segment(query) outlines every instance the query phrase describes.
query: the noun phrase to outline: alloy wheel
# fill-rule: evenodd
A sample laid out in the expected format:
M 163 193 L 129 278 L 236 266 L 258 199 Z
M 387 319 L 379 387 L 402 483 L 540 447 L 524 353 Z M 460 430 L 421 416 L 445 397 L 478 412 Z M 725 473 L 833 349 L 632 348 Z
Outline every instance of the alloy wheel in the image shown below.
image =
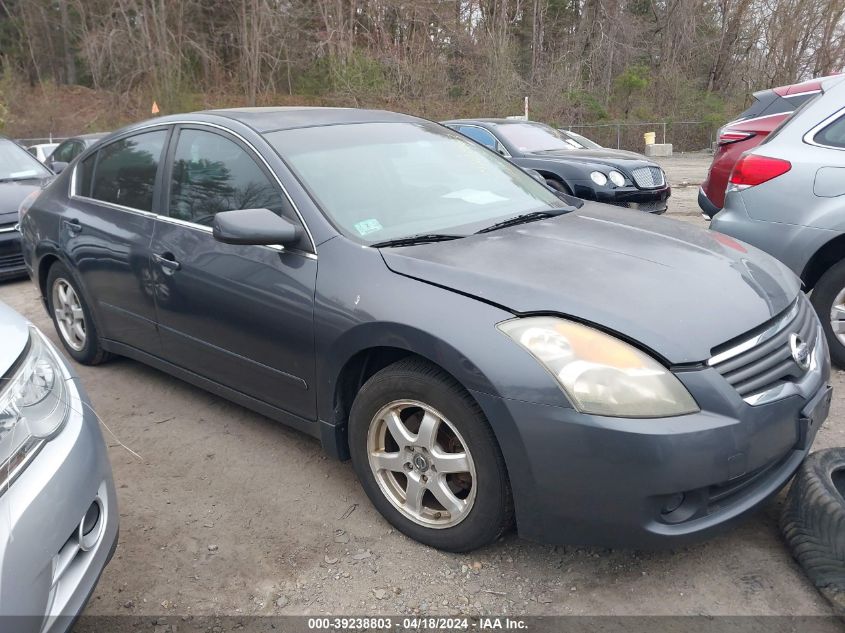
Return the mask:
M 477 484 L 476 469 L 466 443 L 454 425 L 435 409 L 419 401 L 405 400 L 390 403 L 381 408 L 371 421 L 368 432 L 368 459 L 371 470 L 383 494 L 398 511 L 414 522 L 425 527 L 441 529 L 457 525 L 468 515 L 475 501 Z
M 69 282 L 62 278 L 58 278 L 54 283 L 52 293 L 53 307 L 59 331 L 66 344 L 76 351 L 82 351 L 87 339 L 85 318 L 81 303 L 77 294 Z
M 830 320 L 832 332 L 835 334 L 841 344 L 845 345 L 845 288 L 842 288 L 835 298 L 831 307 Z

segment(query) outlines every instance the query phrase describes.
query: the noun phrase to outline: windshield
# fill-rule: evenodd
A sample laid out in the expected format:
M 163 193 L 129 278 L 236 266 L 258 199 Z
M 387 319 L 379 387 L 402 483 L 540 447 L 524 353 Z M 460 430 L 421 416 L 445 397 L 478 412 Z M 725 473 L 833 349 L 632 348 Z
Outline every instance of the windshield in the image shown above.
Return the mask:
M 291 167 L 336 227 L 347 236 L 366 244 L 425 234 L 445 233 L 465 235 L 482 226 L 523 213 L 566 208 L 566 203 L 523 171 L 491 151 L 442 126 L 422 122 L 363 123 L 294 129 L 267 133 L 266 138 Z
M 602 149 L 602 146 L 583 136 L 569 130 L 559 130 L 560 133 L 573 143 L 577 144 L 577 149 Z
M 580 145 L 551 127 L 538 123 L 508 123 L 497 126 L 496 132 L 503 137 L 520 152 L 534 152 L 558 150 L 584 149 Z
M 18 180 L 39 179 L 52 175 L 42 164 L 25 150 L 8 139 L 0 139 L 0 181 Z

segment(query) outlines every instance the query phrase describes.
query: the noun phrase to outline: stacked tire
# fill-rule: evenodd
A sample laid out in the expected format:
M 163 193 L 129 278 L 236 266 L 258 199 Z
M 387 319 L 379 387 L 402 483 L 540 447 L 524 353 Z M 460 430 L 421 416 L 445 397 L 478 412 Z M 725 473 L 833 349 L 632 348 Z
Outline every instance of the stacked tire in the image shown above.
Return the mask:
M 811 581 L 831 602 L 838 615 L 845 618 L 845 448 L 833 448 L 812 453 L 805 461 L 794 479 L 781 515 L 781 528 L 786 541 L 795 557 Z

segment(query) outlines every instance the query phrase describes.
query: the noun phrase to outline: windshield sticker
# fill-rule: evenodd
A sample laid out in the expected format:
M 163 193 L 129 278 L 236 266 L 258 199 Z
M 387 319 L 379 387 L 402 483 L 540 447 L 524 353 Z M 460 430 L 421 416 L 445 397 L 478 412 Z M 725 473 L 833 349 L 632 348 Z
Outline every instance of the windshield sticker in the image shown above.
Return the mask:
M 22 171 L 14 172 L 9 174 L 9 178 L 15 179 L 18 178 L 23 178 L 28 177 L 37 176 L 37 172 L 33 170 Z
M 443 197 L 450 198 L 459 199 L 472 204 L 483 205 L 499 202 L 507 201 L 507 198 L 497 195 L 492 192 L 472 189 L 464 189 L 444 195 Z
M 367 219 L 355 224 L 354 228 L 358 231 L 359 235 L 364 236 L 368 234 L 382 230 L 383 227 L 377 219 Z

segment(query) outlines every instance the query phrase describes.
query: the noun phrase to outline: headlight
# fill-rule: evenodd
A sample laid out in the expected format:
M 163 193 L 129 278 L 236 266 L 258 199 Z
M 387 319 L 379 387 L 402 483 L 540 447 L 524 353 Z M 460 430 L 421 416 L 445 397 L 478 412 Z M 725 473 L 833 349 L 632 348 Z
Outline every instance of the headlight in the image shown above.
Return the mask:
M 529 317 L 515 319 L 498 324 L 499 329 L 532 354 L 554 377 L 579 411 L 592 414 L 617 417 L 650 418 L 673 416 L 697 412 L 699 408 L 687 390 L 673 374 L 651 357 L 623 341 L 590 327 L 556 317 Z
M 596 184 L 600 186 L 606 185 L 607 181 L 607 177 L 604 173 L 597 171 L 593 171 L 590 175 L 591 180 Z
M 52 350 L 35 328 L 31 328 L 29 348 L 23 360 L 0 391 L 0 495 L 4 490 L 8 479 L 40 442 L 53 436 L 63 425 L 67 419 L 70 405 L 64 375 L 60 365 Z
M 608 176 L 610 180 L 615 186 L 620 187 L 625 186 L 625 178 L 623 174 L 617 171 L 613 170 L 609 172 Z

